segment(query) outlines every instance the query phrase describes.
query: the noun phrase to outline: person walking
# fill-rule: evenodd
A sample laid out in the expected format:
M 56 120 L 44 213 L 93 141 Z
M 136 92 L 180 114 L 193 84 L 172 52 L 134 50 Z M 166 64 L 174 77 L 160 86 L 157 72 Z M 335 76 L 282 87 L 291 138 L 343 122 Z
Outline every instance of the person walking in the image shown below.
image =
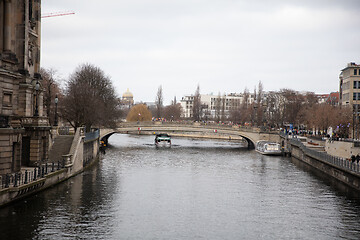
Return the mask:
M 355 155 L 352 155 L 351 158 L 351 162 L 354 163 L 356 158 Z

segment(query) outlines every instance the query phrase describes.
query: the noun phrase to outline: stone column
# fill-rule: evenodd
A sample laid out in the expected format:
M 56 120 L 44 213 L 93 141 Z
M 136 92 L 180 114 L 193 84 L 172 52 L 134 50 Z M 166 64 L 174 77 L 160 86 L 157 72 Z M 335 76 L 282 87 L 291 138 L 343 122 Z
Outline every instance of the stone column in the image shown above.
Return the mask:
M 10 51 L 11 47 L 11 4 L 10 0 L 5 0 L 4 3 L 4 41 L 4 48 L 5 52 L 6 50 Z

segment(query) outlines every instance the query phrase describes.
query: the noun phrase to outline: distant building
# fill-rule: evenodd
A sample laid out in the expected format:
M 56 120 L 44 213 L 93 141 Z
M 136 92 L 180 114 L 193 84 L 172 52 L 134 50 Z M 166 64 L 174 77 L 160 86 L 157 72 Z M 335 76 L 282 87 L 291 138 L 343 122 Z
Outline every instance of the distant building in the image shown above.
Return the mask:
M 331 92 L 326 100 L 326 104 L 327 103 L 331 105 L 339 105 L 339 103 L 340 93 L 338 92 Z
M 352 109 L 360 109 L 359 103 L 360 105 L 360 65 L 356 64 L 353 62 L 349 63 L 348 63 L 346 68 L 342 69 L 339 77 L 340 79 L 339 92 L 339 96 L 340 104 L 343 105 L 349 105 L 354 108 Z
M 338 92 L 332 92 L 329 94 L 318 94 L 316 95 L 318 99 L 318 103 L 324 103 L 336 106 L 337 105 L 339 105 L 339 101 L 340 93 Z
M 213 119 L 217 117 L 222 116 L 228 117 L 231 111 L 238 109 L 243 101 L 244 97 L 242 93 L 236 94 L 238 93 L 230 93 L 232 94 L 224 95 L 202 94 L 200 96 L 201 102 L 202 118 L 207 119 Z M 185 95 L 180 101 L 181 106 L 183 111 L 181 117 L 186 118 L 193 118 L 193 109 L 194 95 Z M 249 93 L 248 103 L 251 104 L 254 100 L 254 94 Z
M 317 99 L 318 103 L 323 104 L 321 103 L 326 103 L 327 98 L 328 100 L 329 94 L 316 94 Z
M 120 103 L 123 108 L 131 108 L 134 104 L 133 94 L 128 90 L 130 89 L 127 89 L 127 91 L 123 93 Z

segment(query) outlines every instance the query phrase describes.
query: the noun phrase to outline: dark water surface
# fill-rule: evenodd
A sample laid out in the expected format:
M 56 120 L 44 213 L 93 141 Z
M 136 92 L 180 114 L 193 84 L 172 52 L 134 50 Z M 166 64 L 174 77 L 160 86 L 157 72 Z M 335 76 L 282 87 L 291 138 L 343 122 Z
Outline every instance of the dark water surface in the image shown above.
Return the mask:
M 264 156 L 242 148 L 236 143 L 182 139 L 173 139 L 173 147 L 156 149 L 153 145 L 153 136 L 113 135 L 110 139 L 111 146 L 97 165 L 81 174 L 55 187 L 0 210 L 0 239 L 360 239 L 360 200 L 342 191 L 293 162 L 290 158 Z

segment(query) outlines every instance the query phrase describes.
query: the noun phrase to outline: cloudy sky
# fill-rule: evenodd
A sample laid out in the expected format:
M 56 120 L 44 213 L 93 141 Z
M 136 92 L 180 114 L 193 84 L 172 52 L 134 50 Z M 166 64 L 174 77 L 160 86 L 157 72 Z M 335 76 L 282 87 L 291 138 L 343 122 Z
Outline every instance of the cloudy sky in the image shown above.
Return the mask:
M 300 91 L 312 91 L 318 93 L 327 93 L 338 90 L 338 75 L 348 62 L 360 63 L 360 0 L 161 0 L 42 0 L 42 14 L 72 10 L 76 15 L 47 18 L 42 19 L 42 67 L 56 69 L 62 79 L 67 79 L 79 64 L 91 63 L 101 68 L 112 80 L 120 97 L 128 87 L 134 95 L 135 101 L 154 101 L 158 87 L 162 86 L 166 104 L 175 96 L 180 100 L 183 95 L 194 93 L 198 84 L 202 93 L 224 93 L 243 92 L 246 86 L 251 92 L 260 80 L 266 91 L 289 88 Z

